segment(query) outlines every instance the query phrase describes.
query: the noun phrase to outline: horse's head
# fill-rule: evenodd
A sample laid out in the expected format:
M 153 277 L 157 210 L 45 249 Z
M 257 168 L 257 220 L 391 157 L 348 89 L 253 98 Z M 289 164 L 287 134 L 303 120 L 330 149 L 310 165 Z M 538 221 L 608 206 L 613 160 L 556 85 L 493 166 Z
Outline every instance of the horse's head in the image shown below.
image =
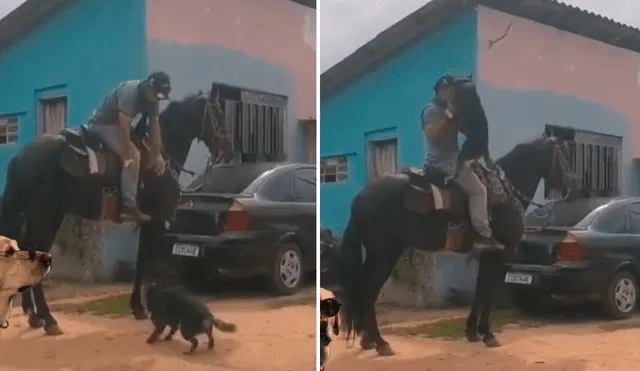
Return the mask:
M 176 120 L 180 126 L 180 130 L 185 132 L 189 138 L 195 138 L 204 143 L 208 148 L 211 154 L 211 160 L 213 163 L 228 162 L 232 160 L 233 156 L 231 139 L 227 132 L 223 108 L 218 94 L 204 93 L 200 90 L 198 93 L 188 97 L 181 102 L 174 102 L 165 110 L 165 116 L 170 117 L 169 120 Z M 171 114 L 166 113 L 171 109 Z
M 539 145 L 541 161 L 541 175 L 548 183 L 551 188 L 562 193 L 564 198 L 572 197 L 579 194 L 580 186 L 580 181 L 571 166 L 571 156 L 569 147 L 569 143 L 574 138 L 565 136 L 552 136 L 546 135 L 538 141 Z M 567 135 L 572 136 L 576 136 L 574 132 L 568 130 Z

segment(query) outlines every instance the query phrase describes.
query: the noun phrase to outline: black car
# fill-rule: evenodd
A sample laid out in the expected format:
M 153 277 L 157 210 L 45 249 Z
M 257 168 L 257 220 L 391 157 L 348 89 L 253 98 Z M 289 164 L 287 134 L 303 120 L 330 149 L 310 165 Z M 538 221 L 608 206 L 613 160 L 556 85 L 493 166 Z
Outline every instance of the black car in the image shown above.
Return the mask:
M 316 167 L 312 164 L 267 162 L 263 163 L 248 163 L 214 166 L 207 173 L 192 184 L 191 190 L 184 193 L 175 212 L 173 220 L 167 223 L 167 235 L 173 244 L 172 254 L 188 272 L 206 278 L 211 272 L 226 271 L 247 274 L 266 274 L 271 287 L 277 294 L 292 294 L 300 287 L 306 274 L 316 270 Z
M 519 244 L 507 267 L 505 281 L 513 296 L 514 301 L 523 309 L 531 309 L 546 299 L 551 298 L 561 301 L 576 301 L 591 300 L 601 303 L 605 313 L 615 319 L 627 318 L 631 316 L 638 302 L 640 273 L 640 197 L 619 199 L 585 199 L 557 205 L 559 209 L 554 211 L 555 220 L 545 220 L 537 226 L 530 226 L 524 239 Z M 562 224 L 562 219 L 572 221 Z M 581 218 L 577 216 L 587 214 Z

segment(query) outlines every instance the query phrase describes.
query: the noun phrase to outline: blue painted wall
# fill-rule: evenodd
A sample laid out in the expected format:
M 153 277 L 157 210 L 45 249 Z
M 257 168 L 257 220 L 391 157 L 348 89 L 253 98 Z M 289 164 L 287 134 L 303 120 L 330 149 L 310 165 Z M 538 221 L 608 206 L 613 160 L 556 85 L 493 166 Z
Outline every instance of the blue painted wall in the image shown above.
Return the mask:
M 83 0 L 64 9 L 0 55 L 0 115 L 20 112 L 19 144 L 15 145 L 0 145 L 0 191 L 5 187 L 7 163 L 21 146 L 33 140 L 37 132 L 37 101 L 39 96 L 54 89 L 67 95 L 68 103 L 68 126 L 72 127 L 84 124 L 90 114 L 102 101 L 107 93 L 122 80 L 145 78 L 148 72 L 145 12 L 145 0 L 110 1 L 96 0 Z M 105 225 L 101 266 L 102 271 L 109 276 L 118 260 L 134 262 L 138 236 L 125 225 L 113 226 Z
M 398 166 L 420 166 L 423 162 L 425 147 L 419 117 L 422 109 L 433 96 L 432 86 L 436 79 L 447 73 L 462 74 L 475 74 L 476 69 L 477 33 L 477 19 L 475 11 L 460 16 L 438 32 L 406 48 L 360 79 L 321 101 L 320 157 L 348 155 L 349 167 L 348 182 L 322 184 L 320 194 L 321 227 L 332 229 L 336 234 L 341 234 L 348 220 L 350 201 L 367 181 L 366 146 L 369 141 L 394 137 L 398 138 Z
M 106 94 L 120 81 L 145 77 L 147 72 L 145 13 L 145 0 L 112 1 L 83 0 L 64 9 L 7 50 L 0 52 L 0 115 L 20 112 L 19 145 L 0 145 L 0 190 L 4 189 L 7 162 L 20 147 L 34 139 L 37 129 L 37 97 L 40 91 L 58 88 L 68 96 L 68 126 L 77 126 L 85 122 L 90 114 L 101 102 Z

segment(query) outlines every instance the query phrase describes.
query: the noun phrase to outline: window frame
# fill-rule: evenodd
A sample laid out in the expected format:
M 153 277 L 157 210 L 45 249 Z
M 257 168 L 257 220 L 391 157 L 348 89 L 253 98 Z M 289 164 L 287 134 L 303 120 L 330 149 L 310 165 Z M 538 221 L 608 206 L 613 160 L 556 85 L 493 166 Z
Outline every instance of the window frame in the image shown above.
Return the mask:
M 335 184 L 344 183 L 348 182 L 349 178 L 349 156 L 345 155 L 335 155 L 331 156 L 321 157 L 320 162 L 320 184 Z M 331 167 L 335 169 L 333 174 L 327 172 L 327 167 Z M 333 176 L 335 180 L 331 181 L 327 181 L 327 176 Z M 329 165 L 326 163 L 330 161 L 338 161 L 334 166 L 333 164 Z M 341 167 L 345 167 L 342 170 Z
M 398 136 L 390 136 L 388 137 L 383 137 L 369 140 L 367 148 L 367 175 L 369 179 L 374 179 L 385 175 L 386 174 L 391 174 L 397 172 L 399 168 L 399 150 L 400 142 Z M 395 161 L 394 168 L 389 172 L 384 172 L 377 166 L 379 165 L 376 161 L 376 152 L 386 147 L 386 146 L 390 146 L 394 147 L 393 156 Z
M 4 115 L 0 117 L 0 146 L 18 145 L 19 141 L 20 119 L 18 115 Z M 11 130 L 12 126 L 15 130 Z M 14 140 L 10 140 L 11 137 Z

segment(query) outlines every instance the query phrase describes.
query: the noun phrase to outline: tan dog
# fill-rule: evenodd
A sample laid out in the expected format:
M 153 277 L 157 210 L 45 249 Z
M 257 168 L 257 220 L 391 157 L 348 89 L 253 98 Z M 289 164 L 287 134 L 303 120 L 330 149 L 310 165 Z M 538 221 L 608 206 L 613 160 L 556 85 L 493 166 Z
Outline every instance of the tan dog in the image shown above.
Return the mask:
M 51 255 L 47 253 L 20 250 L 16 241 L 0 235 L 0 328 L 6 328 L 8 325 L 8 319 L 10 315 L 12 300 L 16 294 L 27 289 L 43 280 L 49 272 L 51 267 Z
M 329 345 L 332 340 L 332 332 L 336 337 L 339 333 L 339 312 L 341 304 L 336 299 L 334 293 L 321 287 L 320 290 L 320 352 L 320 370 L 324 371 L 329 355 Z M 333 317 L 335 319 L 331 331 L 329 328 L 329 319 Z

